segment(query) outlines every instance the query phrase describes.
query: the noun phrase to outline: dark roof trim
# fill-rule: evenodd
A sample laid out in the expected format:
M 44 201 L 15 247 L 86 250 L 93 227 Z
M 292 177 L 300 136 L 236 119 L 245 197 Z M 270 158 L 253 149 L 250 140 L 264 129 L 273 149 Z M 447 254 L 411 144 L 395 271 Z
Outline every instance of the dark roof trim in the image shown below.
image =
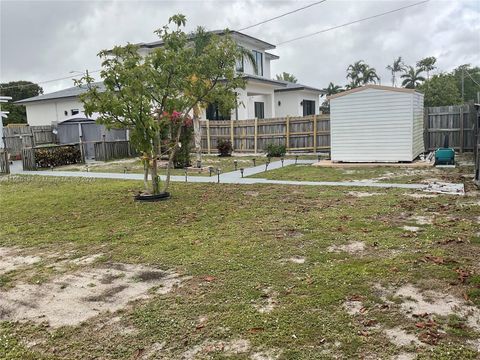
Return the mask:
M 275 59 L 274 60 L 281 58 L 279 56 L 265 51 L 265 55 L 271 59 Z
M 273 90 L 276 92 L 280 92 L 295 91 L 303 90 L 319 92 L 323 94 L 327 92 L 326 91 L 319 89 L 307 86 L 301 86 L 297 87 L 292 87 L 277 89 Z
M 80 86 L 76 86 L 54 92 L 46 94 L 44 94 L 14 102 L 14 104 L 23 104 L 36 102 L 41 101 L 54 100 L 59 99 L 74 98 L 79 96 L 87 91 L 87 87 L 84 85 Z M 104 86 L 102 82 L 96 82 L 91 85 L 98 87 L 100 92 L 104 90 Z
M 282 82 L 275 80 L 264 78 L 258 76 L 248 75 L 244 75 L 243 78 L 247 80 L 250 80 L 259 82 L 266 83 L 278 86 L 286 86 L 286 84 Z

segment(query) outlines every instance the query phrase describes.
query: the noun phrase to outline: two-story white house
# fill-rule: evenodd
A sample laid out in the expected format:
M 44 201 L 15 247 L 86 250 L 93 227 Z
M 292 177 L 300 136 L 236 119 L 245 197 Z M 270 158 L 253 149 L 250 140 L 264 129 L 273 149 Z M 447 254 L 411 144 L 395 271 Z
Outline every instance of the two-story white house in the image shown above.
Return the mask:
M 274 45 L 237 31 L 231 31 L 231 35 L 238 45 L 252 52 L 256 63 L 256 71 L 251 63 L 244 59 L 237 61 L 236 70 L 246 78 L 246 89 L 238 89 L 238 106 L 229 114 L 222 114 L 214 104 L 210 104 L 203 113 L 201 118 L 211 120 L 241 120 L 257 118 L 269 118 L 291 116 L 305 116 L 319 113 L 320 97 L 323 91 L 315 87 L 271 79 L 271 61 L 280 57 L 267 51 L 275 49 Z M 46 125 L 56 121 L 62 121 L 84 110 L 78 96 L 86 90 L 85 88 L 73 87 L 67 89 L 22 100 L 15 103 L 25 105 L 27 110 L 27 117 L 29 125 Z M 141 53 L 146 54 L 154 49 L 163 45 L 162 40 L 153 42 L 137 44 Z M 212 31 L 221 36 L 225 31 Z

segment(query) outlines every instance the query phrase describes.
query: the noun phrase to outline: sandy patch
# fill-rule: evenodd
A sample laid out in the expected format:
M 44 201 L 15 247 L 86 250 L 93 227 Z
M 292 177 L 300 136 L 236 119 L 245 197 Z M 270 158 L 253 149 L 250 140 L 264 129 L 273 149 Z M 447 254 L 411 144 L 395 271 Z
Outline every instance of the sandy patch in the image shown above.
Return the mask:
M 270 351 L 257 352 L 252 354 L 250 358 L 252 360 L 275 360 L 279 358 L 280 354 L 278 351 L 268 350 Z
M 418 199 L 425 198 L 435 198 L 439 196 L 436 194 L 417 193 L 405 193 L 404 195 L 408 196 L 412 198 Z
M 275 307 L 277 303 L 276 298 L 279 295 L 275 292 L 274 292 L 269 288 L 263 290 L 263 294 L 260 303 L 255 304 L 253 305 L 256 310 L 261 313 L 268 313 L 272 311 Z
M 169 292 L 183 280 L 177 274 L 139 265 L 121 264 L 112 264 L 103 267 L 85 270 L 59 276 L 46 283 L 40 284 L 33 284 L 19 283 L 15 287 L 4 292 L 0 292 L 0 320 L 21 321 L 48 322 L 53 328 L 65 325 L 76 325 L 106 311 L 114 312 L 123 308 L 131 301 L 148 298 L 151 291 L 158 294 L 164 294 Z
M 344 309 L 348 312 L 347 313 L 353 316 L 354 315 L 360 314 L 362 312 L 363 306 L 362 302 L 358 300 L 348 300 L 343 303 L 343 305 Z
M 75 265 L 82 266 L 93 264 L 95 261 L 103 256 L 103 254 L 95 254 L 93 255 L 89 255 L 71 260 L 69 260 L 70 263 Z
M 293 257 L 289 257 L 291 258 L 281 260 L 281 263 L 289 263 L 287 262 L 298 264 L 304 264 L 306 260 L 304 257 L 295 256 Z
M 0 275 L 22 267 L 32 265 L 40 261 L 42 259 L 38 256 L 26 255 L 21 255 L 21 249 L 17 248 L 9 247 L 0 247 Z
M 245 191 L 244 194 L 245 195 L 253 197 L 257 197 L 259 196 L 259 192 L 255 191 Z
M 382 195 L 382 193 L 372 192 L 365 192 L 355 191 L 352 191 L 348 192 L 348 195 L 360 198 L 367 197 L 375 196 L 378 195 Z
M 392 358 L 392 360 L 414 360 L 416 357 L 416 355 L 411 353 L 400 353 Z
M 467 340 L 467 344 L 471 346 L 480 353 L 480 337 L 479 339 L 473 340 Z
M 415 222 L 419 225 L 429 225 L 433 224 L 434 217 L 432 216 L 413 216 L 409 219 Z
M 159 357 L 155 356 L 162 352 L 166 345 L 166 342 L 155 342 L 145 351 L 143 353 L 139 358 L 139 359 L 144 360 L 152 359 L 156 359 Z
M 251 348 L 250 342 L 248 340 L 240 339 L 228 341 L 216 341 L 208 340 L 184 352 L 181 358 L 184 360 L 191 360 L 203 358 L 209 358 L 215 353 L 222 353 L 228 356 L 243 354 L 249 352 Z
M 352 254 L 362 252 L 365 250 L 366 246 L 364 242 L 356 241 L 355 241 L 348 244 L 342 245 L 332 245 L 327 248 L 327 251 L 330 252 L 336 253 L 343 252 L 351 253 Z
M 420 345 L 422 344 L 417 338 L 415 335 L 407 333 L 406 331 L 398 327 L 397 327 L 389 329 L 385 329 L 384 332 L 391 342 L 397 346 L 401 347 L 403 346 L 407 346 L 413 344 Z
M 416 226 L 406 226 L 408 225 L 404 226 L 401 228 L 407 231 L 416 232 L 417 232 L 421 229 L 420 228 Z

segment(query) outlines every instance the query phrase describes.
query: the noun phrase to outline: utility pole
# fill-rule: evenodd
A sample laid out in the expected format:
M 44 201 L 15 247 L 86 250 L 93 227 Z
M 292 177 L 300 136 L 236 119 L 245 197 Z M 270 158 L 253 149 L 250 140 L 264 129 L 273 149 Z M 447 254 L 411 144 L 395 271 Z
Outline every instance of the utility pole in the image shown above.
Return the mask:
M 464 102 L 464 76 L 465 70 L 462 66 L 461 81 L 461 90 L 462 102 Z

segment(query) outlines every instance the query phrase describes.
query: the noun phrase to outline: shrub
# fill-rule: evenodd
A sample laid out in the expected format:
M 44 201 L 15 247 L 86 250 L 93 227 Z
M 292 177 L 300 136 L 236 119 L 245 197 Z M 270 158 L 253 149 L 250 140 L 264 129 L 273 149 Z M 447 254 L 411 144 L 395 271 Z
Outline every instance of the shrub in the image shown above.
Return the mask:
M 174 168 L 182 168 L 191 166 L 190 154 L 192 146 L 193 131 L 193 127 L 187 127 L 183 126 L 181 132 L 180 140 L 181 146 L 177 151 L 174 157 L 173 164 Z
M 54 146 L 56 147 L 35 148 L 35 154 L 36 166 L 40 168 L 47 168 L 52 166 L 56 167 L 58 166 L 72 164 L 81 163 L 82 161 L 81 153 L 78 147 L 72 146 Z
M 226 157 L 231 156 L 233 149 L 232 142 L 231 144 L 230 140 L 219 140 L 217 146 L 217 148 L 221 157 Z
M 286 152 L 286 146 L 284 145 L 283 145 L 271 143 L 267 144 L 265 149 L 267 154 L 267 157 L 281 157 L 285 156 Z

